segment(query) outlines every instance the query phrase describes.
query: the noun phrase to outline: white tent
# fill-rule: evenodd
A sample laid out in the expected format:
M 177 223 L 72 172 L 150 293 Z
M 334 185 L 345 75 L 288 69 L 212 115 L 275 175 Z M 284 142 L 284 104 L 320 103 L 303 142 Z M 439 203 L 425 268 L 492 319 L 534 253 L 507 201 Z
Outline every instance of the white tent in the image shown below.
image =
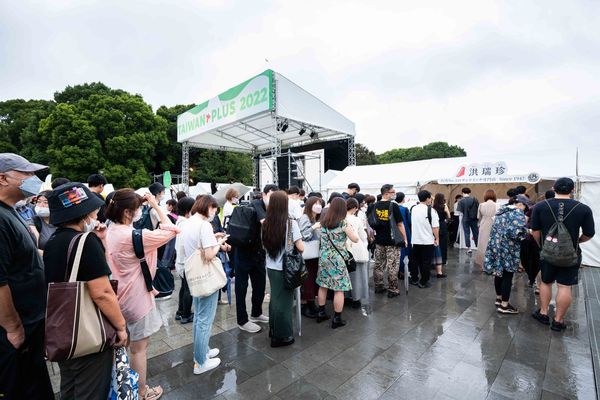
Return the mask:
M 505 183 L 514 186 L 521 184 L 538 185 L 540 193 L 551 186 L 551 182 L 560 177 L 567 176 L 579 182 L 578 195 L 581 201 L 592 208 L 595 218 L 597 236 L 589 242 L 581 244 L 584 264 L 600 267 L 600 192 L 600 150 L 594 149 L 580 150 L 578 158 L 575 150 L 552 154 L 514 154 L 502 156 L 495 160 L 487 160 L 475 157 L 466 157 L 442 159 L 434 159 L 410 162 L 364 166 L 349 166 L 326 185 L 328 194 L 334 191 L 343 191 L 351 181 L 359 184 L 363 193 L 378 194 L 382 185 L 388 183 L 394 185 L 397 191 L 402 191 L 408 194 L 414 194 L 422 187 L 429 184 L 452 185 L 458 188 L 467 185 L 471 187 Z M 504 169 L 496 171 L 496 166 Z

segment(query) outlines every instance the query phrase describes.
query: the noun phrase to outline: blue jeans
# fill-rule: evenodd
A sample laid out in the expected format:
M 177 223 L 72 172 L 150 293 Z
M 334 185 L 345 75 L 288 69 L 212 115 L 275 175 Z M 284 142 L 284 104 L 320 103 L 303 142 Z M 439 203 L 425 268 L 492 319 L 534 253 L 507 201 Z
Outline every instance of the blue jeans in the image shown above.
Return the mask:
M 468 249 L 469 248 L 471 247 L 471 238 L 470 232 L 471 230 L 473 236 L 473 240 L 476 244 L 478 241 L 478 232 L 479 234 L 478 221 L 476 220 L 465 220 L 463 216 L 463 227 L 465 235 L 465 243 Z
M 193 297 L 194 313 L 193 329 L 194 347 L 194 359 L 201 367 L 206 360 L 209 349 L 209 341 L 211 334 L 211 330 L 217 308 L 218 294 L 218 290 L 209 296 L 205 297 Z

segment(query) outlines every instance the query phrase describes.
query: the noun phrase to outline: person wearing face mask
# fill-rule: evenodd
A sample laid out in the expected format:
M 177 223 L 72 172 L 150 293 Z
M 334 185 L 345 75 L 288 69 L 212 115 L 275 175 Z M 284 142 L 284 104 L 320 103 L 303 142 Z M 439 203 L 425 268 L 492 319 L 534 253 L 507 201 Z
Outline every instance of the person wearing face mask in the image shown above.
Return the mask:
M 257 233 L 257 239 L 254 244 L 247 246 L 237 246 L 234 250 L 235 288 L 237 323 L 240 330 L 252 333 L 258 333 L 261 329 L 258 323 L 269 324 L 269 317 L 262 313 L 262 304 L 265 297 L 266 279 L 266 255 L 261 242 L 261 228 L 266 216 L 266 212 L 271 194 L 279 189 L 275 184 L 269 184 L 264 187 L 263 191 L 262 198 L 253 200 L 250 205 L 254 210 L 256 215 Z M 252 287 L 252 309 L 249 317 L 246 308 L 246 297 L 249 279 L 251 281 Z
M 77 248 L 80 240 L 85 240 L 78 274 L 75 280 L 86 282 L 91 298 L 105 316 L 116 329 L 118 338 L 116 346 L 124 346 L 127 342 L 126 322 L 120 310 L 118 301 L 109 280 L 111 272 L 106 260 L 104 242 L 107 228 L 97 220 L 99 209 L 104 205 L 104 201 L 95 196 L 87 187 L 80 183 L 72 182 L 58 187 L 48 196 L 50 215 L 50 222 L 57 227 L 56 232 L 48 240 L 44 256 L 46 282 L 65 282 L 75 258 L 75 252 L 69 252 L 73 248 Z M 61 381 L 61 398 L 107 399 L 110 386 L 113 358 L 113 349 L 109 348 L 101 352 L 59 362 Z M 84 238 L 82 233 L 93 232 Z M 46 335 L 53 335 L 50 330 Z
M 209 261 L 216 257 L 219 251 L 230 251 L 230 246 L 225 241 L 222 235 L 216 235 L 211 224 L 215 217 L 218 205 L 214 198 L 210 195 L 205 195 L 195 202 L 191 210 L 191 217 L 181 227 L 181 233 L 179 237 L 179 251 L 184 253 L 178 256 L 184 260 L 192 256 L 196 250 L 200 249 L 204 251 L 204 260 Z M 203 297 L 193 297 L 194 315 L 193 321 L 194 351 L 194 374 L 198 375 L 211 370 L 219 366 L 221 361 L 218 357 L 219 349 L 209 349 L 209 339 L 214 318 L 216 313 L 219 289 L 209 296 Z
M 507 205 L 500 208 L 496 214 L 485 255 L 483 267 L 486 273 L 495 275 L 494 282 L 496 297 L 495 305 L 499 313 L 506 314 L 518 314 L 518 310 L 509 303 L 513 276 L 520 266 L 520 257 L 521 241 L 526 238 L 527 233 L 525 212 L 529 201 L 524 195 L 518 195 L 510 199 Z
M 159 399 L 164 391 L 160 386 L 151 388 L 146 384 L 147 362 L 147 350 L 150 336 L 158 331 L 162 325 L 162 319 L 155 303 L 155 295 L 159 293 L 151 287 L 148 291 L 139 259 L 136 257 L 133 245 L 132 234 L 134 230 L 133 223 L 141 217 L 141 206 L 146 201 L 157 214 L 160 220 L 159 230 L 142 229 L 142 237 L 145 259 L 153 279 L 157 271 L 158 254 L 157 250 L 175 237 L 179 230 L 172 223 L 159 206 L 153 195 L 148 194 L 141 198 L 133 189 L 126 188 L 115 192 L 106 209 L 106 217 L 113 222 L 108 228 L 106 242 L 108 262 L 114 278 L 119 281 L 118 299 L 130 333 L 131 344 L 129 353 L 131 366 L 139 375 L 139 394 L 141 399 Z
M 318 292 L 318 286 L 316 282 L 318 267 L 320 237 L 321 226 L 319 220 L 325 202 L 319 197 L 314 196 L 308 198 L 305 204 L 304 211 L 298 222 L 305 246 L 305 251 L 303 254 L 308 273 L 307 279 L 303 282 L 302 289 L 301 309 L 304 316 L 312 319 L 316 318 L 318 310 L 315 304 L 315 300 Z
M 37 246 L 43 256 L 43 251 L 48 240 L 56 230 L 55 226 L 49 223 L 50 211 L 48 204 L 48 198 L 52 193 L 52 191 L 44 191 L 37 196 L 37 200 L 35 210 L 36 215 L 32 219 L 31 231 L 36 239 Z
M 32 163 L 20 156 L 12 153 L 0 153 L 0 341 L 0 392 L 6 399 L 53 399 L 54 397 L 45 361 L 44 335 L 46 296 L 46 289 L 43 264 L 35 242 L 28 227 L 13 208 L 17 202 L 38 194 L 43 182 L 35 176 L 34 172 L 46 169 L 46 166 Z
M 224 205 L 221 209 L 219 217 L 222 225 L 226 230 L 229 219 L 231 216 L 235 207 L 236 207 L 239 202 L 240 193 L 234 188 L 231 188 L 226 191 L 225 197 L 226 201 Z

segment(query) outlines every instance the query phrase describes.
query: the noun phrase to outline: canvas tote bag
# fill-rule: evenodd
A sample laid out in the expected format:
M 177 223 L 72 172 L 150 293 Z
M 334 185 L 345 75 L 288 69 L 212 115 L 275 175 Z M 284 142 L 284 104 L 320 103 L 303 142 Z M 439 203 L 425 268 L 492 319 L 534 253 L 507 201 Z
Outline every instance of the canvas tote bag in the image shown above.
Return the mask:
M 77 238 L 81 237 L 76 252 L 74 261 L 68 282 L 49 283 L 47 297 L 45 334 L 45 344 L 47 356 L 50 361 L 57 362 L 67 360 L 101 352 L 108 348 L 113 346 L 116 341 L 116 330 L 101 312 L 90 296 L 86 282 L 76 281 L 80 265 L 84 245 L 89 233 L 85 233 L 75 236 L 71 242 L 67 256 L 68 261 L 73 247 Z M 116 294 L 117 281 L 111 281 L 111 285 Z
M 200 236 L 200 248 L 194 251 L 185 261 L 185 276 L 190 292 L 193 297 L 207 297 L 224 287 L 227 283 L 227 279 L 221 262 L 218 256 L 209 261 L 205 260 L 205 253 Z M 203 221 L 203 224 L 209 222 Z

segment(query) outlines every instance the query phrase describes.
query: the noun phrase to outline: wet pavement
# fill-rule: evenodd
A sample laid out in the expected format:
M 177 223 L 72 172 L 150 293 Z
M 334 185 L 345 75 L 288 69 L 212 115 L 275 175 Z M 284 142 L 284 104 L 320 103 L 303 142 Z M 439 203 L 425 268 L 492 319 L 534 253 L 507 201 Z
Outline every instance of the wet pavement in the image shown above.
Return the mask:
M 411 286 L 408 296 L 403 293 L 393 299 L 371 293 L 372 313 L 365 316 L 360 310 L 346 308 L 343 315 L 348 325 L 333 331 L 329 324 L 303 318 L 302 334 L 291 347 L 272 349 L 265 329 L 257 335 L 243 332 L 236 327 L 234 306 L 219 305 L 210 345 L 220 349 L 222 363 L 219 368 L 199 376 L 193 375 L 191 324 L 181 325 L 172 319 L 177 306 L 175 298 L 158 302 L 166 326 L 152 339 L 149 364 L 149 384 L 162 386 L 168 399 L 386 399 L 597 399 L 592 359 L 598 360 L 598 338 L 593 331 L 600 332 L 600 305 L 597 294 L 600 290 L 600 269 L 585 269 L 583 281 L 574 291 L 574 301 L 567 315 L 568 329 L 562 333 L 552 332 L 529 315 L 538 305 L 532 289 L 526 288 L 526 274 L 516 274 L 511 302 L 522 311 L 519 315 L 499 315 L 494 307 L 493 279 L 479 272 L 465 253 L 451 249 L 446 279 L 433 278 L 431 289 L 421 289 Z

